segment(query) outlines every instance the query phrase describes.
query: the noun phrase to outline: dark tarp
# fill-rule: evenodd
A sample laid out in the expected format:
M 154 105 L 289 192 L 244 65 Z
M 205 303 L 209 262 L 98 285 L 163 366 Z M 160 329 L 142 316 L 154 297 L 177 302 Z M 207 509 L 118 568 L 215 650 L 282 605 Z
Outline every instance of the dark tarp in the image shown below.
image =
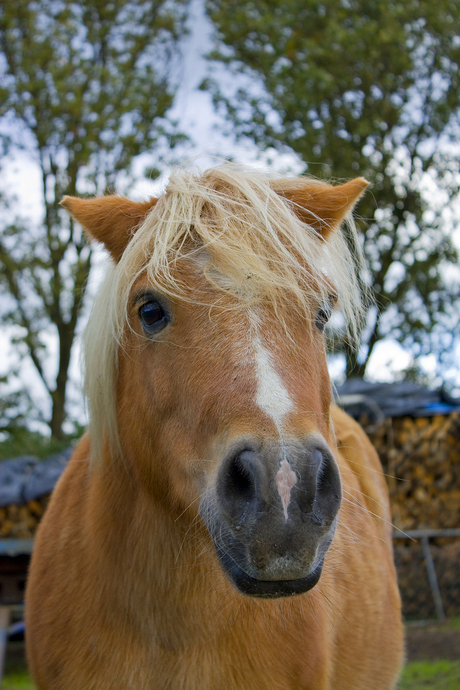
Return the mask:
M 403 416 L 420 417 L 449 414 L 454 411 L 460 411 L 460 398 L 454 398 L 442 390 L 431 390 L 408 382 L 392 383 L 372 383 L 359 379 L 350 378 L 342 385 L 335 388 L 337 401 L 355 420 L 367 415 L 370 421 L 378 421 L 386 417 L 394 417 Z
M 69 448 L 61 453 L 53 455 L 46 460 L 41 461 L 33 456 L 23 456 L 13 459 L 0 462 L 0 506 L 11 504 L 22 504 L 51 492 L 62 473 L 74 449 Z

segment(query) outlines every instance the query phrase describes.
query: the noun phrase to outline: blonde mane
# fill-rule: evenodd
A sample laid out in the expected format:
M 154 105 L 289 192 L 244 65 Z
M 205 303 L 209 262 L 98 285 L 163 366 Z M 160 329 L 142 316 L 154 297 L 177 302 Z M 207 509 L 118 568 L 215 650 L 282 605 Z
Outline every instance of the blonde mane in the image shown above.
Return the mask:
M 326 241 L 310 226 L 300 220 L 290 202 L 279 194 L 310 186 L 327 185 L 319 180 L 301 178 L 283 179 L 224 163 L 201 174 L 179 169 L 172 174 L 165 192 L 134 235 L 118 264 L 111 267 L 96 299 L 84 336 L 85 364 L 85 388 L 90 416 L 90 428 L 93 458 L 99 457 L 105 436 L 113 452 L 120 452 L 115 408 L 118 348 L 122 346 L 128 323 L 127 312 L 129 294 L 135 282 L 144 271 L 155 289 L 176 298 L 190 299 L 174 268 L 180 258 L 204 262 L 203 269 L 209 283 L 224 294 L 232 294 L 234 309 L 244 309 L 258 301 L 271 302 L 281 318 L 285 304 L 311 319 L 312 304 L 329 301 L 332 291 L 343 314 L 352 338 L 356 338 L 360 330 L 362 313 L 360 284 L 357 275 L 362 257 L 356 229 L 351 216 L 347 217 L 344 230 L 332 233 Z

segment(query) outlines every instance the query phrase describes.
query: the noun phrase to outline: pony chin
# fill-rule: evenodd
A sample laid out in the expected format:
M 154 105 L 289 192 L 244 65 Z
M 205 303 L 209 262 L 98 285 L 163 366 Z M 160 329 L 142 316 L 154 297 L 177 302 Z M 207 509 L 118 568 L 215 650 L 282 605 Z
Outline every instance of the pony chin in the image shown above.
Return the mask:
M 319 581 L 322 572 L 324 561 L 324 557 L 320 562 L 309 574 L 304 577 L 296 579 L 263 580 L 251 576 L 229 555 L 227 551 L 215 543 L 216 551 L 221 565 L 229 580 L 240 593 L 249 596 L 268 599 L 286 597 L 302 594 L 313 588 Z
M 249 596 L 267 599 L 279 598 L 302 594 L 313 588 L 319 581 L 322 571 L 324 560 L 306 577 L 293 580 L 260 580 L 252 577 L 248 574 L 226 554 L 218 549 L 217 551 L 221 565 L 230 581 L 240 593 Z
M 278 555 L 269 554 L 265 557 L 251 552 L 251 546 L 242 542 L 215 509 L 215 502 L 204 498 L 200 511 L 212 539 L 220 566 L 231 584 L 242 594 L 252 597 L 269 599 L 287 597 L 302 594 L 309 591 L 319 582 L 323 569 L 325 556 L 333 540 L 338 520 L 336 516 L 326 534 L 318 540 L 310 540 L 298 554 L 281 553 L 274 543 L 268 545 L 267 552 L 278 551 Z M 258 568 L 257 562 L 264 565 Z

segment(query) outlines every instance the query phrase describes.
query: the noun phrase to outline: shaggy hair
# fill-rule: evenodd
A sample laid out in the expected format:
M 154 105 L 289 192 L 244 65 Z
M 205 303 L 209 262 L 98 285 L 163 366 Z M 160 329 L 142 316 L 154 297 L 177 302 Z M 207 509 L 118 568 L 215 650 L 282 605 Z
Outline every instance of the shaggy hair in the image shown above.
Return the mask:
M 294 213 L 293 204 L 281 195 L 310 186 L 327 185 L 321 181 L 303 178 L 281 179 L 230 164 L 223 164 L 200 174 L 180 169 L 173 172 L 165 191 L 132 238 L 118 264 L 111 267 L 96 299 L 84 337 L 86 370 L 85 391 L 88 400 L 93 459 L 99 456 L 105 433 L 113 452 L 120 451 L 116 422 L 115 393 L 117 370 L 117 353 L 128 327 L 128 298 L 133 285 L 143 271 L 157 291 L 181 299 L 191 299 L 175 271 L 176 261 L 186 258 L 198 262 L 214 289 L 210 290 L 210 304 L 216 302 L 216 290 L 232 296 L 233 309 L 246 309 L 256 303 L 271 303 L 281 318 L 285 306 L 298 311 L 311 322 L 312 304 L 327 303 L 332 293 L 347 322 L 351 337 L 355 339 L 360 330 L 362 314 L 361 293 L 357 272 L 362 260 L 360 245 L 351 215 L 345 220 L 345 231 L 332 232 L 326 240 Z M 201 303 L 206 295 L 199 295 Z

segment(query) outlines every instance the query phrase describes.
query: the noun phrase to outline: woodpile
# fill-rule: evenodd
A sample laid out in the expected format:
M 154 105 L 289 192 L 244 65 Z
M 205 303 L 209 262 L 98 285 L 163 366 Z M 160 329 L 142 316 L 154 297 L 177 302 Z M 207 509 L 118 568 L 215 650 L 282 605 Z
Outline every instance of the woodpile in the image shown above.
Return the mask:
M 362 424 L 379 454 L 389 486 L 392 509 L 392 519 L 395 527 L 404 530 L 427 528 L 460 528 L 460 416 L 456 412 L 446 416 L 424 417 L 415 418 L 403 417 L 388 419 L 380 425 L 372 426 L 365 419 L 361 420 Z
M 59 478 L 62 474 L 73 451 L 70 447 L 41 461 L 37 456 L 25 455 L 5 460 L 0 462 L 0 539 L 30 539 L 34 537 L 36 530 L 48 504 L 50 495 Z
M 41 518 L 43 515 L 49 501 L 49 494 L 20 505 L 13 504 L 0 507 L 0 538 L 22 539 L 33 538 Z
M 373 426 L 365 419 L 360 420 L 379 454 L 389 487 L 394 528 L 401 530 L 460 528 L 460 415 L 455 412 L 445 416 L 423 417 L 401 417 L 389 418 L 379 425 Z M 394 543 L 395 559 L 403 605 L 403 614 L 406 619 L 430 619 L 437 618 L 420 541 L 396 539 Z M 460 557 L 460 540 L 456 538 L 436 538 L 429 541 L 445 613 L 449 616 L 460 616 L 460 591 L 458 578 Z

